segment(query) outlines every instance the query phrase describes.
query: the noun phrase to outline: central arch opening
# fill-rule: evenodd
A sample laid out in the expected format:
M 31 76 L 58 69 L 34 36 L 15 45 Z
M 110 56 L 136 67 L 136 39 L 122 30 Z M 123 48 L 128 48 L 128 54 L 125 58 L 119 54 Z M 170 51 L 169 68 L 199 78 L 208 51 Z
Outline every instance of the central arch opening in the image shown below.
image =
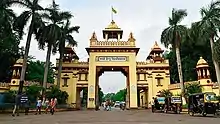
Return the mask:
M 103 67 L 97 67 L 97 72 L 96 83 L 97 88 L 96 93 L 96 106 L 104 106 L 106 101 L 109 100 L 111 101 L 112 105 L 112 106 L 116 108 L 120 106 L 121 103 L 125 103 L 127 108 L 129 109 L 129 102 L 130 97 L 128 92 L 130 91 L 129 88 L 129 74 L 128 67 L 109 67 L 105 66 Z M 100 98 L 101 97 L 103 98 Z
M 126 99 L 126 77 L 122 72 L 116 71 L 105 71 L 99 78 L 99 86 L 101 89 L 99 90 L 101 90 L 99 94 L 100 103 L 104 106 L 106 101 L 109 100 L 111 100 L 113 102 L 112 107 L 117 108 L 115 109 L 119 108 L 121 103 L 125 103 Z

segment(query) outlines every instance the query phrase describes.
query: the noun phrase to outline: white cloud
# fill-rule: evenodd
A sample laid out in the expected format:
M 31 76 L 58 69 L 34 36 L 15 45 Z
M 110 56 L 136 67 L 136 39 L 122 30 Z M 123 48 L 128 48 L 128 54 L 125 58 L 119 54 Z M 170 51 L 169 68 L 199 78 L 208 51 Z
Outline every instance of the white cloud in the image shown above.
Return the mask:
M 168 26 L 168 17 L 170 16 L 172 8 L 187 9 L 188 15 L 182 23 L 189 26 L 191 22 L 199 20 L 200 16 L 199 13 L 199 9 L 203 6 L 208 4 L 212 1 L 210 0 L 150 0 L 103 0 L 69 0 L 56 0 L 56 2 L 60 4 L 61 9 L 71 11 L 75 17 L 72 20 L 72 24 L 80 26 L 80 34 L 74 34 L 75 39 L 78 41 L 78 46 L 76 50 L 79 56 L 82 60 L 86 60 L 88 56 L 85 50 L 85 47 L 88 47 L 90 37 L 93 31 L 97 31 L 96 32 L 100 41 L 102 38 L 102 30 L 110 23 L 111 19 L 111 6 L 113 5 L 118 12 L 114 17 L 114 19 L 118 25 L 124 30 L 124 37 L 123 39 L 127 40 L 128 34 L 132 31 L 137 41 L 137 47 L 140 47 L 140 51 L 138 55 L 138 60 L 145 60 L 149 52 L 155 41 L 159 41 L 162 30 Z M 35 40 L 32 40 L 30 54 L 36 57 L 36 58 L 44 61 L 46 56 L 46 51 L 39 51 Z M 106 85 L 103 85 L 103 89 L 107 89 L 113 85 L 109 80 L 114 76 L 112 73 L 112 76 L 105 77 L 104 81 Z M 119 77 L 117 82 L 120 88 L 125 83 L 125 79 Z M 42 0 L 42 5 L 46 6 L 51 3 L 51 0 Z M 54 63 L 58 55 L 56 55 L 51 57 L 51 61 Z M 24 39 L 21 44 L 22 45 L 26 44 Z M 115 90 L 119 88 L 113 88 L 112 91 L 117 91 Z M 16 9 L 17 12 L 21 11 L 20 9 Z

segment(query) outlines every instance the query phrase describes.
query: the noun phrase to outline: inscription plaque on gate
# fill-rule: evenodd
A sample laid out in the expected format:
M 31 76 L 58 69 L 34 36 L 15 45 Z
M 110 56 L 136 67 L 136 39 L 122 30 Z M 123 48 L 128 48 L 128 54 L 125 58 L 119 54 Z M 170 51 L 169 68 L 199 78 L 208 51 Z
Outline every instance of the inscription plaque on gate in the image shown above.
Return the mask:
M 103 62 L 123 62 L 128 61 L 128 58 L 130 57 L 126 56 L 96 56 L 96 61 Z

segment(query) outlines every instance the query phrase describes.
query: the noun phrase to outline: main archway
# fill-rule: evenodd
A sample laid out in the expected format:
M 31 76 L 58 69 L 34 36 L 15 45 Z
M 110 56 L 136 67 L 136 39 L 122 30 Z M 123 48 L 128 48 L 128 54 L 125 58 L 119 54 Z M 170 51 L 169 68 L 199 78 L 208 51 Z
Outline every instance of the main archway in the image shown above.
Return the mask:
M 135 109 L 139 106 L 146 108 L 150 106 L 150 102 L 152 98 L 157 95 L 157 93 L 163 89 L 167 89 L 170 82 L 169 73 L 169 64 L 168 60 L 165 60 L 162 55 L 163 51 L 156 42 L 147 58 L 146 57 L 146 61 L 138 62 L 135 60 L 139 50 L 136 46 L 136 41 L 132 33 L 130 33 L 127 41 L 122 41 L 123 30 L 118 27 L 113 20 L 103 31 L 103 41 L 98 40 L 95 31 L 90 39 L 90 44 L 88 48 L 86 48 L 89 57 L 87 62 L 80 62 L 74 50 L 68 45 L 65 49 L 64 60 L 62 67 L 61 81 L 60 86 L 61 90 L 67 91 L 69 95 L 67 102 L 76 108 L 80 109 L 80 105 L 81 101 L 80 97 L 80 93 L 82 89 L 86 89 L 87 93 L 87 109 L 95 109 L 96 105 L 98 102 L 98 82 L 98 78 L 100 74 L 104 71 L 110 71 L 111 69 L 121 71 L 126 75 L 127 79 L 127 90 L 128 90 L 126 99 L 127 105 L 127 109 Z

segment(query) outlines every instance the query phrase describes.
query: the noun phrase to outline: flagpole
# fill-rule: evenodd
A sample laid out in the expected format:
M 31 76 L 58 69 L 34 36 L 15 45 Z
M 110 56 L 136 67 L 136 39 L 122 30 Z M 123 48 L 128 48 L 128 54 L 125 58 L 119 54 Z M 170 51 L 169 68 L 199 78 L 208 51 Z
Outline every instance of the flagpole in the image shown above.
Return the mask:
M 111 18 L 113 22 L 113 11 L 112 10 L 113 6 L 111 6 Z

